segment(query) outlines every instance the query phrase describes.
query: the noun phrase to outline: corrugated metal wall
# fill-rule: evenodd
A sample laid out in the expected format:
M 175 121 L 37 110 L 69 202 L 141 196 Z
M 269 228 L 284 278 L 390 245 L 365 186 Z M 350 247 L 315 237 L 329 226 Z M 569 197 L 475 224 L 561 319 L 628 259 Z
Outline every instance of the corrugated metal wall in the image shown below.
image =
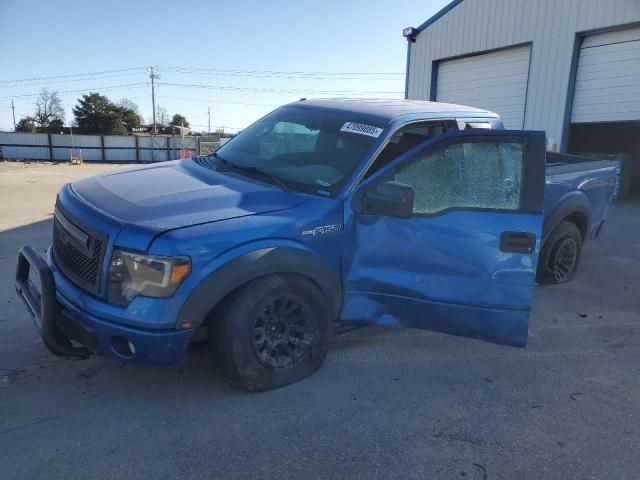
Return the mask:
M 86 135 L 73 135 L 73 142 L 71 136 L 72 135 L 51 134 L 51 144 L 55 147 L 66 147 L 64 148 L 52 148 L 53 160 L 60 161 L 69 160 L 71 152 L 72 143 L 75 151 L 77 155 L 76 150 L 82 150 L 82 158 L 86 161 L 101 161 L 102 159 L 100 136 Z
M 408 98 L 429 100 L 430 94 L 432 66 L 434 61 L 525 43 L 532 42 L 530 73 L 526 104 L 525 129 L 546 129 L 548 137 L 560 144 L 561 140 L 576 32 L 584 32 L 608 27 L 640 22 L 640 0 L 465 0 L 420 33 L 411 47 L 408 83 Z
M 9 159 L 23 158 L 28 159 L 48 159 L 49 155 L 48 142 L 48 138 L 47 134 L 17 133 L 0 132 L 0 145 L 2 145 L 3 157 Z M 31 145 L 28 147 L 15 147 L 9 145 Z
M 136 158 L 136 139 L 132 136 L 105 136 L 104 138 L 105 154 L 105 161 L 125 161 L 133 159 L 134 161 Z M 117 149 L 109 148 L 111 147 L 117 147 Z
M 83 161 L 130 162 L 140 161 L 145 162 L 166 161 L 180 158 L 180 149 L 188 149 L 197 154 L 198 142 L 197 137 L 173 137 L 159 136 L 155 137 L 145 136 L 138 137 L 138 145 L 136 149 L 136 136 L 84 135 L 73 135 L 73 142 L 70 135 L 54 134 L 43 134 L 0 132 L 0 143 L 3 158 L 9 159 L 69 161 L 72 142 L 74 154 L 78 155 L 80 150 Z M 52 158 L 50 158 L 49 137 L 51 141 L 51 147 Z
M 166 137 L 139 137 L 139 145 L 142 150 L 140 150 L 140 160 L 146 162 L 167 161 L 167 156 L 166 151 L 167 145 L 167 141 Z

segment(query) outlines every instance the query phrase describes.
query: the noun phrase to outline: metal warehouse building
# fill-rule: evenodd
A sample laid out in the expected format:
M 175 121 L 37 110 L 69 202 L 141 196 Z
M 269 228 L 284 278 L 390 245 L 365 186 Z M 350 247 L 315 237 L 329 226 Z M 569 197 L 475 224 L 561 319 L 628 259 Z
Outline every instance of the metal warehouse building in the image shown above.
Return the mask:
M 406 98 L 464 104 L 493 110 L 500 114 L 507 128 L 546 130 L 549 147 L 571 153 L 625 154 L 625 176 L 633 192 L 640 193 L 640 0 L 456 0 L 417 28 L 404 29 L 408 40 Z

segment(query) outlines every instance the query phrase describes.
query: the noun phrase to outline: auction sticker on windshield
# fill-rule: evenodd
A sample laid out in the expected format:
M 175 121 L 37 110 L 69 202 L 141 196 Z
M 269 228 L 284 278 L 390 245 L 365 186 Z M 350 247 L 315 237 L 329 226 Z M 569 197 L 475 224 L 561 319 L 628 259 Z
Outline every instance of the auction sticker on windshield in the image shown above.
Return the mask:
M 364 124 L 350 122 L 346 122 L 339 131 L 366 135 L 371 137 L 378 138 L 384 129 L 373 126 Z

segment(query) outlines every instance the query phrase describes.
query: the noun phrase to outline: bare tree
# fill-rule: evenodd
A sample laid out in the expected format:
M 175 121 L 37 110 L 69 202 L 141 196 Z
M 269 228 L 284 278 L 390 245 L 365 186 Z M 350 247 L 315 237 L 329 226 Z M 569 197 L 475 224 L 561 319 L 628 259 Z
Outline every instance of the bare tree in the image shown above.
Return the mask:
M 159 105 L 156 105 L 156 119 L 157 123 L 164 124 L 168 124 L 170 121 L 170 117 L 168 111 L 163 107 Z
M 125 97 L 120 100 L 117 104 L 119 106 L 123 108 L 124 109 L 130 110 L 137 114 L 139 114 L 139 108 L 137 104 L 131 100 Z
M 43 88 L 40 93 L 35 102 L 36 109 L 34 115 L 34 121 L 39 128 L 60 127 L 64 124 L 65 113 L 58 91 L 49 92 L 47 88 Z

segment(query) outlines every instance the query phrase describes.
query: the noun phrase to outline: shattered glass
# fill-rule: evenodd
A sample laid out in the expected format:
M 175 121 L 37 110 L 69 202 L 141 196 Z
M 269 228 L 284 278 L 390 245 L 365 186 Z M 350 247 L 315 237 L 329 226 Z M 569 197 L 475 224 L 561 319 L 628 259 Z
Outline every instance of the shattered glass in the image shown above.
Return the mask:
M 396 173 L 396 181 L 410 185 L 415 189 L 413 213 L 433 214 L 449 208 L 479 208 L 509 210 L 519 209 L 523 166 L 523 145 L 518 143 L 482 142 L 469 142 L 447 146 L 434 151 L 419 154 L 399 167 Z

